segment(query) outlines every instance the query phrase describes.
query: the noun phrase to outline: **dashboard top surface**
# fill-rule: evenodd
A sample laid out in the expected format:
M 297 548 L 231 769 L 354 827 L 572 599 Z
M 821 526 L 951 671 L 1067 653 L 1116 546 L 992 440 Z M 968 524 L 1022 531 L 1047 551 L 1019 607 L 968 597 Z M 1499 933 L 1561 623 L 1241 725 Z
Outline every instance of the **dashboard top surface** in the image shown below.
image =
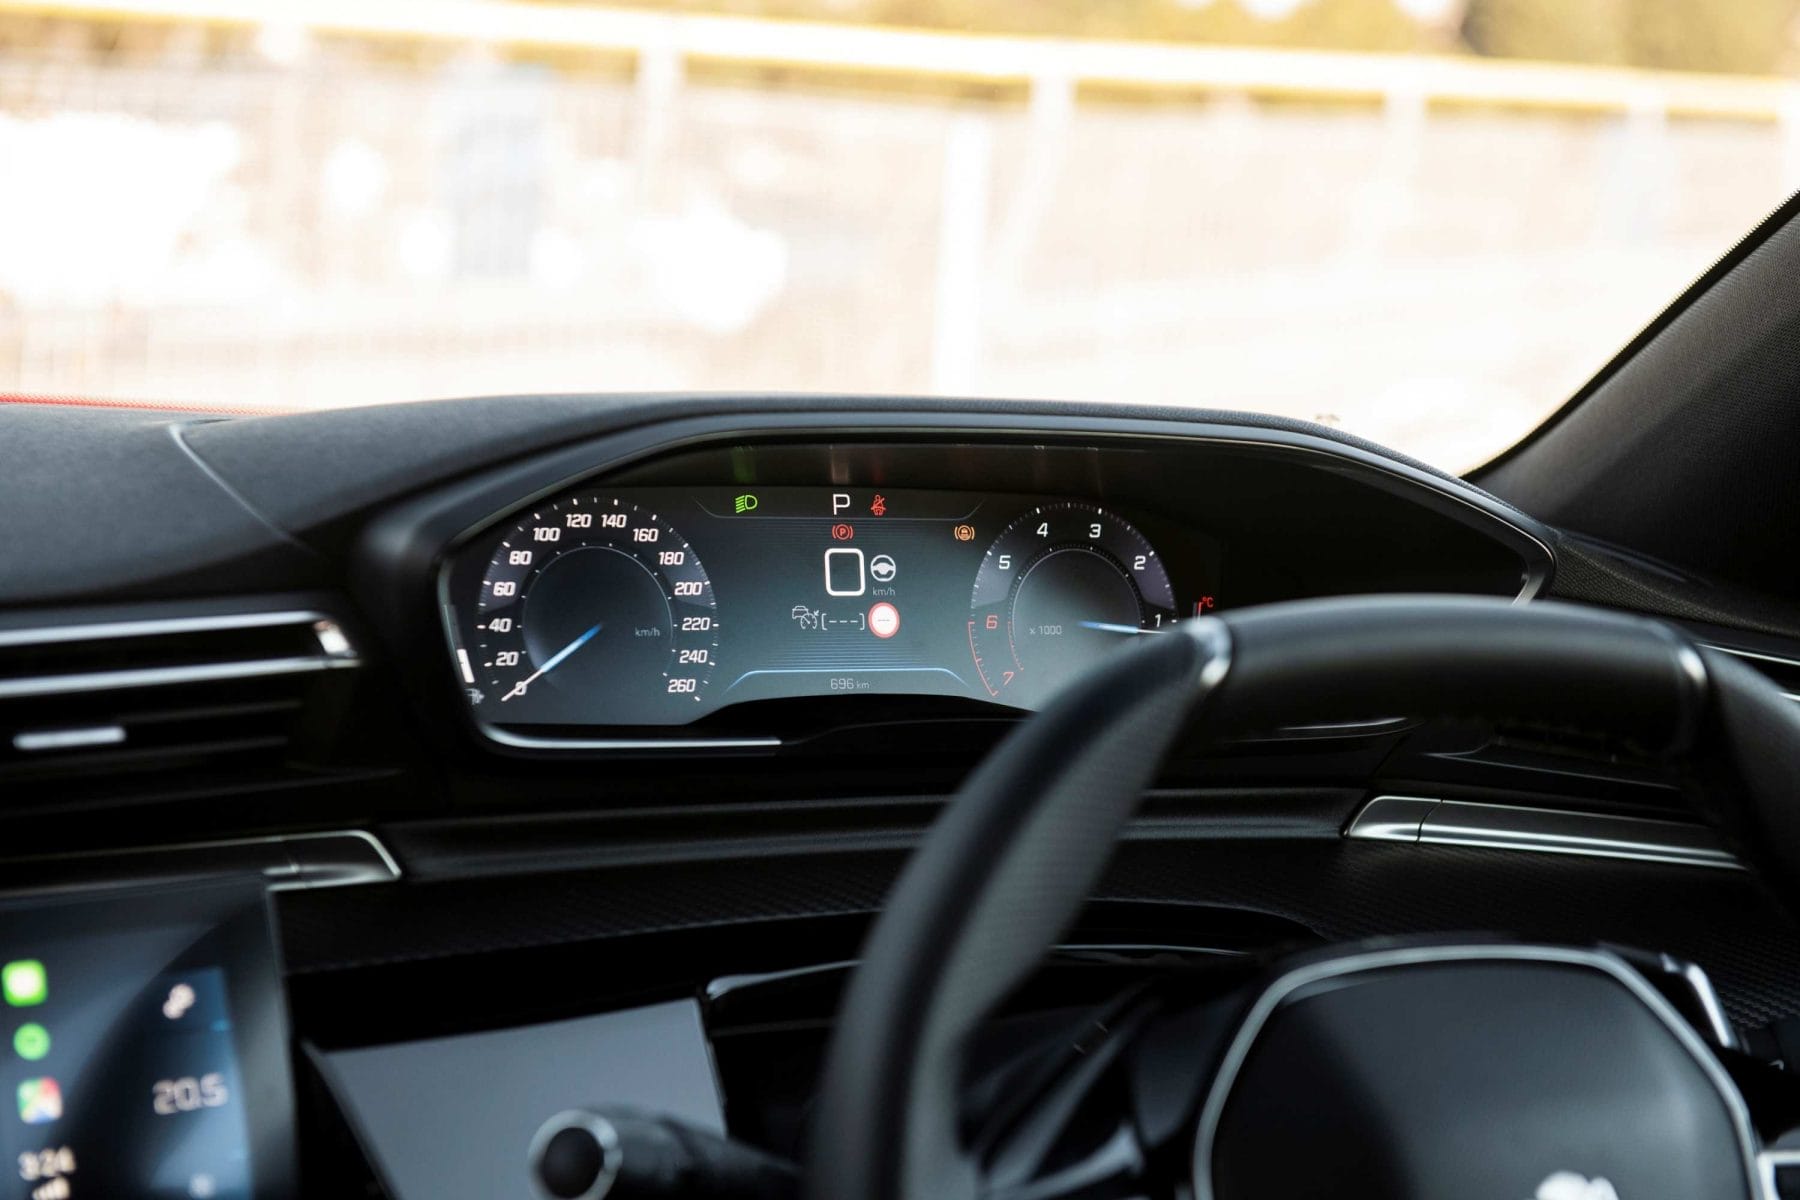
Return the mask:
M 1133 405 L 892 397 L 651 394 L 487 397 L 292 414 L 232 418 L 168 411 L 9 403 L 0 408 L 0 504 L 9 515 L 10 533 L 0 551 L 0 605 L 74 604 L 333 586 L 342 581 L 338 559 L 361 521 L 414 492 L 510 463 L 638 430 L 659 430 L 661 438 L 694 436 L 694 422 L 713 432 L 770 424 L 798 429 L 873 423 L 970 425 L 1026 431 L 1069 424 L 1092 429 L 1160 423 L 1164 429 L 1262 431 L 1358 453 L 1467 489 L 1426 466 L 1326 427 L 1260 415 Z

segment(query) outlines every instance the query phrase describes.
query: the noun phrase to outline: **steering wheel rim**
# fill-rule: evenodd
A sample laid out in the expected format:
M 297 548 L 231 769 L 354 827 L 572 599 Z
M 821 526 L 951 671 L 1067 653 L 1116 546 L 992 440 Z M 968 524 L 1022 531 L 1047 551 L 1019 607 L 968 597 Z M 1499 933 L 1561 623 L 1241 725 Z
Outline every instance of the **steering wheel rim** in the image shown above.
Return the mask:
M 907 865 L 870 933 L 842 1005 L 826 1063 L 806 1184 L 816 1200 L 905 1200 L 976 1195 L 977 1170 L 960 1145 L 956 1104 L 963 1043 L 986 1013 L 1033 969 L 1097 884 L 1118 835 L 1172 744 L 1182 737 L 1214 738 L 1282 725 L 1357 719 L 1376 711 L 1530 721 L 1616 738 L 1663 757 L 1712 767 L 1689 776 L 1685 790 L 1698 813 L 1721 829 L 1779 885 L 1800 880 L 1800 816 L 1780 802 L 1789 779 L 1781 764 L 1800 761 L 1800 714 L 1766 678 L 1655 620 L 1553 603 L 1522 605 L 1461 597 L 1368 597 L 1277 605 L 1184 623 L 1170 634 L 1146 639 L 1076 682 L 1006 739 L 969 779 Z

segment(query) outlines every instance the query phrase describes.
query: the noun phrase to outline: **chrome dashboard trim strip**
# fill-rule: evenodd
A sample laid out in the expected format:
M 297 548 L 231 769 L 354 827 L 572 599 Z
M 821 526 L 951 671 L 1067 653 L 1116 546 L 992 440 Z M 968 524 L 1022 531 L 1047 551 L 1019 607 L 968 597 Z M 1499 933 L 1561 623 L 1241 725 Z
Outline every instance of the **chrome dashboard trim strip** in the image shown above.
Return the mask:
M 1758 1200 L 1776 1200 L 1769 1154 L 1760 1149 L 1746 1102 L 1716 1056 L 1672 1003 L 1618 956 L 1602 951 L 1536 945 L 1411 947 L 1371 951 L 1301 967 L 1275 980 L 1255 1002 L 1230 1043 L 1207 1094 L 1197 1127 L 1192 1155 L 1191 1181 L 1196 1200 L 1215 1200 L 1212 1168 L 1218 1129 L 1229 1094 L 1264 1025 L 1293 994 L 1322 981 L 1365 972 L 1446 963 L 1493 961 L 1551 963 L 1588 968 L 1610 976 L 1626 988 L 1658 1018 L 1688 1053 L 1719 1094 L 1736 1132 L 1748 1182 L 1757 1189 Z
M 1741 659 L 1780 665 L 1800 673 L 1800 660 L 1728 646 L 1713 642 L 1699 642 L 1699 646 Z M 1781 694 L 1790 701 L 1800 704 L 1800 693 L 1782 690 Z
M 1346 736 L 1396 732 L 1414 722 L 1414 717 L 1386 717 L 1360 720 L 1325 722 L 1281 726 L 1270 740 L 1280 740 L 1287 735 Z
M 1371 800 L 1353 817 L 1344 834 L 1348 839 L 1418 843 L 1424 820 L 1440 802 L 1434 799 L 1394 796 L 1382 796 Z
M 404 876 L 400 865 L 380 839 L 370 831 L 357 829 L 276 836 L 271 840 L 287 849 L 303 851 L 293 855 L 295 862 L 295 877 L 292 881 L 280 880 L 271 882 L 270 890 L 314 889 L 398 881 Z M 327 853 L 307 853 L 302 849 L 311 843 L 322 843 L 339 838 L 363 842 L 375 863 L 355 862 L 349 856 L 337 857 Z
M 1699 642 L 1701 646 L 1737 657 L 1779 664 L 1800 670 L 1800 660 L 1708 642 Z
M 543 750 L 656 750 L 768 749 L 782 746 L 782 739 L 775 737 L 711 738 L 613 738 L 577 739 L 537 738 L 513 734 L 499 728 L 483 725 L 480 730 L 486 737 L 500 744 L 520 749 Z
M 22 875 L 54 873 L 47 881 L 0 886 L 0 894 L 67 893 L 259 873 L 271 892 L 317 889 L 396 882 L 404 876 L 401 867 L 380 839 L 367 830 L 348 829 L 307 833 L 154 846 L 116 851 L 83 852 L 0 860 L 0 879 L 15 879 Z
M 1742 865 L 1709 828 L 1697 824 L 1603 814 L 1418 797 L 1378 796 L 1368 801 L 1344 829 L 1345 838 L 1577 855 L 1709 868 L 1742 869 Z

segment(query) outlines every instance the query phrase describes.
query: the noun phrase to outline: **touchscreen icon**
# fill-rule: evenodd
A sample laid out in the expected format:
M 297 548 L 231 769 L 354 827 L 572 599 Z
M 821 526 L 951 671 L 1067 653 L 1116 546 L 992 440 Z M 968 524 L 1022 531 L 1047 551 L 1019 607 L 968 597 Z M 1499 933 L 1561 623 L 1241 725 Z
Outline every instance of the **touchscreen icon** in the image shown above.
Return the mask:
M 161 1006 L 162 1016 L 171 1021 L 178 1021 L 194 1006 L 198 998 L 194 988 L 183 981 L 174 985 Z
M 28 1007 L 42 1004 L 47 997 L 47 974 L 42 963 L 37 960 L 16 960 L 5 964 L 0 970 L 0 992 L 8 1005 L 16 1007 Z
M 59 1085 L 54 1078 L 46 1076 L 26 1080 L 20 1083 L 17 1090 L 19 1116 L 26 1124 L 35 1125 L 51 1123 L 61 1118 L 63 1111 L 63 1103 Z
M 32 1022 L 21 1026 L 15 1031 L 13 1042 L 14 1050 L 20 1058 L 32 1062 L 40 1061 L 49 1053 L 51 1041 L 49 1032 L 43 1025 Z

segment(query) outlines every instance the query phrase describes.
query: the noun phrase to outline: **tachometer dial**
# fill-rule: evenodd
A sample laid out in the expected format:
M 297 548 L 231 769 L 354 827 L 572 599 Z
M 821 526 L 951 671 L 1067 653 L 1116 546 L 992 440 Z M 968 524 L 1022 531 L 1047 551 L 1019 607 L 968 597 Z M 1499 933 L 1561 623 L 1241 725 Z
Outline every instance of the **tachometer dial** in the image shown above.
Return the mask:
M 487 690 L 483 709 L 498 721 L 631 723 L 646 716 L 645 706 L 671 711 L 702 702 L 717 654 L 719 625 L 711 582 L 689 544 L 657 514 L 616 498 L 578 495 L 547 504 L 520 521 L 496 548 L 483 579 L 473 658 Z
M 1176 621 L 1176 607 L 1172 583 L 1154 548 L 1136 527 L 1095 505 L 1071 502 L 1038 506 L 1019 517 L 1000 534 L 986 552 L 973 589 L 969 627 L 970 649 L 982 683 L 991 698 L 1024 707 L 1035 706 L 1057 688 L 1130 637 L 1156 633 Z

